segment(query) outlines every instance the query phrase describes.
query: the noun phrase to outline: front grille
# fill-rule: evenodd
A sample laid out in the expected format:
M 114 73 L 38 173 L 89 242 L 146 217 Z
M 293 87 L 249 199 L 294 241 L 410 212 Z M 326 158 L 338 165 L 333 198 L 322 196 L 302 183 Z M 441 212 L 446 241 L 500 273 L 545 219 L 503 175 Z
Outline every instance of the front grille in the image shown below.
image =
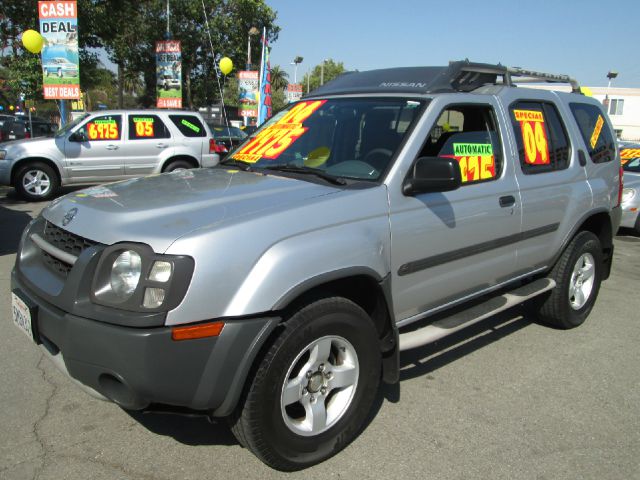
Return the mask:
M 62 229 L 47 221 L 45 224 L 42 237 L 47 243 L 65 252 L 77 257 L 86 249 L 99 243 L 79 236 Z M 44 262 L 47 267 L 55 273 L 67 277 L 70 271 L 73 266 L 53 256 L 46 252 L 42 251 Z
M 79 256 L 82 251 L 99 243 L 76 235 L 62 229 L 47 221 L 44 228 L 43 237 L 50 244 L 62 250 L 75 256 Z

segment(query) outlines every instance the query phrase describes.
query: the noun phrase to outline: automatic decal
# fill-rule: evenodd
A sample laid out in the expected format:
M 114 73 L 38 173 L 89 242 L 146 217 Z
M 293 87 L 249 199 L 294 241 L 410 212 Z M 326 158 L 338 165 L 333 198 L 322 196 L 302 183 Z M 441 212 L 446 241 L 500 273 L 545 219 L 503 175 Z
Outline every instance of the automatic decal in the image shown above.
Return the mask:
M 254 163 L 263 158 L 274 160 L 309 129 L 303 126 L 304 119 L 305 120 L 327 101 L 325 100 L 320 100 L 316 101 L 311 101 L 301 102 L 297 104 L 279 120 L 265 129 L 240 150 L 231 157 L 237 160 Z
M 520 123 L 522 137 L 525 155 L 525 163 L 535 165 L 543 165 L 550 164 L 550 160 L 548 142 L 545 126 L 545 120 L 542 112 L 533 110 L 513 110 L 515 120 Z

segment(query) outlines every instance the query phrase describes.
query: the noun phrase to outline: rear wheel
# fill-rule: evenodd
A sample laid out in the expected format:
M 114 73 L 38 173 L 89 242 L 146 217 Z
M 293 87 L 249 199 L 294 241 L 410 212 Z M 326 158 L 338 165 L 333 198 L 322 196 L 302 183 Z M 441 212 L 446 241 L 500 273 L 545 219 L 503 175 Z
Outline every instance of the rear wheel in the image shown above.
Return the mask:
M 582 324 L 586 319 L 593 307 L 599 291 L 602 275 L 602 249 L 600 241 L 596 235 L 588 231 L 583 231 L 578 233 L 567 247 L 553 269 L 550 276 L 555 280 L 557 285 L 550 293 L 541 306 L 539 312 L 540 319 L 551 326 L 564 329 L 573 328 Z
M 284 324 L 284 329 L 267 352 L 249 385 L 244 400 L 231 420 L 231 428 L 241 444 L 250 450 L 265 463 L 279 470 L 298 470 L 320 462 L 343 449 L 360 431 L 371 409 L 379 384 L 381 364 L 378 337 L 371 320 L 361 308 L 347 299 L 335 297 L 322 299 L 304 306 Z
M 171 172 L 177 170 L 184 170 L 194 168 L 192 164 L 189 162 L 185 160 L 175 160 L 168 163 L 163 170 L 163 172 Z
M 17 173 L 15 178 L 14 185 L 20 196 L 30 201 L 43 201 L 53 197 L 59 186 L 59 181 L 55 172 L 49 165 L 39 162 L 34 162 L 21 167 Z

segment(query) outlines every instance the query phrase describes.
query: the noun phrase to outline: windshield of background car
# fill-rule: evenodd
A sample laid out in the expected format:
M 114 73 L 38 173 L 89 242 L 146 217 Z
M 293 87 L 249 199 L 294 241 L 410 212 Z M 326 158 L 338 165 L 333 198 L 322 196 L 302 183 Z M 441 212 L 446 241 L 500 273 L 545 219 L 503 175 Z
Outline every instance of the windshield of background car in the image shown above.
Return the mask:
M 88 113 L 84 113 L 86 114 L 81 115 L 71 122 L 68 123 L 63 127 L 56 131 L 55 136 L 55 137 L 59 137 L 63 136 L 69 131 L 86 119 L 90 114 Z
M 246 162 L 257 168 L 297 167 L 321 170 L 324 174 L 361 180 L 378 180 L 389 165 L 404 138 L 426 102 L 399 98 L 395 99 L 352 98 L 347 99 L 309 100 L 299 102 L 271 118 L 268 123 L 242 143 L 230 156 L 231 160 Z

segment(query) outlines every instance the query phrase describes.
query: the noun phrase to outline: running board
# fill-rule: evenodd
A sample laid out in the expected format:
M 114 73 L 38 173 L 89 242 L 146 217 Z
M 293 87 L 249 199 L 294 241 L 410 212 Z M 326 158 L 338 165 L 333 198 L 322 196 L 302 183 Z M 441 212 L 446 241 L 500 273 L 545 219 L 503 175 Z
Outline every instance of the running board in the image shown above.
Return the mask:
M 524 302 L 554 288 L 557 283 L 552 279 L 544 278 L 535 281 L 499 296 L 491 298 L 487 301 L 460 312 L 455 313 L 451 316 L 438 320 L 422 328 L 399 335 L 399 348 L 401 352 L 426 345 L 456 332 L 464 328 Z

